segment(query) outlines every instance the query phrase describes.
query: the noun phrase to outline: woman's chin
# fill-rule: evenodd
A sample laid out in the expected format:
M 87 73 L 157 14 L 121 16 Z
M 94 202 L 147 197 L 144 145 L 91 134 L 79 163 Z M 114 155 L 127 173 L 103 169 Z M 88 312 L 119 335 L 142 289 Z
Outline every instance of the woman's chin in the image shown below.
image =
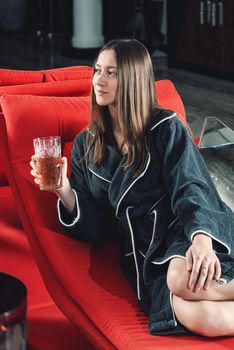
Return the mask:
M 100 106 L 106 106 L 110 104 L 108 102 L 101 99 L 96 99 L 97 104 Z

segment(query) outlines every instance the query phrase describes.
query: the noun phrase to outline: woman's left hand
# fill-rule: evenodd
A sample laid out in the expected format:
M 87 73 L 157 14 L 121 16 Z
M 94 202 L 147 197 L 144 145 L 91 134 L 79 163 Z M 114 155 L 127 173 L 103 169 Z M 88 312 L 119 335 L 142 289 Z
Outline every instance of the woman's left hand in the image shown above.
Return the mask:
M 188 284 L 188 288 L 194 290 L 192 291 L 197 292 L 202 288 L 206 290 L 208 289 L 213 279 L 219 279 L 221 275 L 221 266 L 218 258 L 213 250 L 212 243 L 212 239 L 208 236 L 202 233 L 200 233 L 195 236 L 192 244 L 186 253 L 186 268 L 189 273 L 190 271 Z

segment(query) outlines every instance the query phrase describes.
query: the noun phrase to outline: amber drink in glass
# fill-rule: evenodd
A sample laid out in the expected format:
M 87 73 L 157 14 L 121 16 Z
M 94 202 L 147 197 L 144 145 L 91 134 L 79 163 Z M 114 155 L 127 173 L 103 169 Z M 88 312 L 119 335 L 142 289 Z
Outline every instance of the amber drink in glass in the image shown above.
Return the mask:
M 47 137 L 34 138 L 33 142 L 35 154 L 37 157 L 37 162 L 38 172 L 41 176 L 39 188 L 42 190 L 52 190 L 57 189 L 62 187 L 62 183 L 61 162 L 61 138 L 58 136 L 51 136 Z

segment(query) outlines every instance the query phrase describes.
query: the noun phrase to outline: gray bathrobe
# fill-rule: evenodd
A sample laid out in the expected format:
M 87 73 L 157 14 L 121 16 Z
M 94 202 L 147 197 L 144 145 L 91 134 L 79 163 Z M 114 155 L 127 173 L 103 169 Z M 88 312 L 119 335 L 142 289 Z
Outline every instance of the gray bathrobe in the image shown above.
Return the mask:
M 60 201 L 58 201 L 58 211 L 59 219 L 68 233 L 77 239 L 94 244 L 104 241 L 113 231 L 119 242 L 124 272 L 135 290 L 142 308 L 149 316 L 149 330 L 151 334 L 163 334 L 184 333 L 188 332 L 176 319 L 172 304 L 172 296 L 166 284 L 166 275 L 169 261 L 174 257 L 185 258 L 185 254 L 197 232 L 203 232 L 213 238 L 214 249 L 221 262 L 222 268 L 222 279 L 227 282 L 234 278 L 234 215 L 230 208 L 225 205 L 220 198 L 206 168 L 202 157 L 194 144 L 188 131 L 174 112 L 156 108 L 152 116 L 151 130 L 152 136 L 152 148 L 148 154 L 146 166 L 139 176 L 133 176 L 133 165 L 125 171 L 122 166 L 125 159 L 112 144 L 108 144 L 102 165 L 94 165 L 92 161 L 92 152 L 87 166 L 85 161 L 80 161 L 86 150 L 86 130 L 78 135 L 74 142 L 72 153 L 72 171 L 70 182 L 76 196 L 77 214 L 74 218 L 70 217 Z

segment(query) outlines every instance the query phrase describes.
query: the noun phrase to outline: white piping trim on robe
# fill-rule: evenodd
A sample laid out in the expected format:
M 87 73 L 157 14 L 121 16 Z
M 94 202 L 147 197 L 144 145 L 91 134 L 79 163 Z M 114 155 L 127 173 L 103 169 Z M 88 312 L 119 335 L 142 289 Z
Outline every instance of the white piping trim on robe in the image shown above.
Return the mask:
M 117 202 L 116 211 L 116 216 L 118 216 L 118 212 L 120 205 L 120 204 L 127 193 L 131 188 L 138 180 L 139 179 L 144 176 L 144 175 L 147 170 L 150 163 L 151 159 L 150 153 L 148 153 L 148 160 L 146 166 L 144 170 L 131 184 L 126 190 L 123 194 L 119 200 L 118 204 Z
M 95 172 L 89 167 L 88 166 L 89 171 L 99 178 L 102 179 L 102 180 L 107 182 L 110 183 L 111 181 L 106 179 L 103 177 L 99 175 Z
M 124 254 L 126 257 L 133 255 L 133 252 L 128 253 Z
M 176 327 L 177 325 L 177 320 L 176 320 L 174 308 L 173 304 L 173 300 L 171 299 L 173 299 L 173 295 L 171 291 L 170 292 L 170 303 L 172 311 L 174 322 Z
M 170 229 L 172 225 L 176 222 L 177 219 L 178 221 L 178 217 L 176 217 L 176 218 L 172 220 L 172 222 L 168 225 L 168 229 Z
M 60 208 L 59 204 L 61 203 L 59 202 L 62 202 L 60 198 L 58 198 L 57 205 L 58 214 L 59 220 L 63 226 L 64 225 L 66 227 L 70 227 L 72 226 L 79 221 L 80 217 L 80 213 L 79 202 L 77 194 L 73 188 L 72 191 L 73 191 L 75 195 L 75 199 L 77 208 L 77 215 L 73 220 L 71 224 L 68 224 L 63 221 L 61 217 Z
M 151 207 L 148 211 L 149 214 L 155 206 L 166 196 L 166 193 L 162 195 Z
M 161 265 L 165 263 L 174 258 L 183 258 L 185 260 L 186 258 L 184 256 L 180 255 L 172 255 L 167 258 L 161 261 L 152 261 L 150 262 L 157 265 Z
M 136 270 L 137 284 L 137 296 L 139 300 L 141 300 L 140 295 L 139 278 L 139 272 L 137 260 L 136 255 L 134 239 L 134 235 L 128 211 L 129 211 L 130 207 L 131 209 L 134 208 L 130 206 L 126 208 L 126 215 L 130 231 L 132 244 L 133 250 L 134 259 L 135 263 Z
M 163 122 L 176 116 L 176 115 L 175 111 L 173 114 L 165 118 L 159 122 L 154 125 L 150 130 L 152 131 L 154 129 Z
M 229 256 L 231 252 L 231 248 L 226 244 L 218 239 L 208 232 L 203 230 L 196 230 L 198 231 L 194 231 L 191 236 L 191 240 L 193 243 L 194 236 L 199 233 L 203 233 L 211 238 L 215 241 L 223 245 L 226 249 L 227 249 Z
M 154 240 L 156 229 L 155 231 L 157 219 L 157 211 L 155 210 L 154 209 L 152 213 L 154 214 L 153 230 L 151 240 L 148 248 L 147 251 L 148 252 Z

